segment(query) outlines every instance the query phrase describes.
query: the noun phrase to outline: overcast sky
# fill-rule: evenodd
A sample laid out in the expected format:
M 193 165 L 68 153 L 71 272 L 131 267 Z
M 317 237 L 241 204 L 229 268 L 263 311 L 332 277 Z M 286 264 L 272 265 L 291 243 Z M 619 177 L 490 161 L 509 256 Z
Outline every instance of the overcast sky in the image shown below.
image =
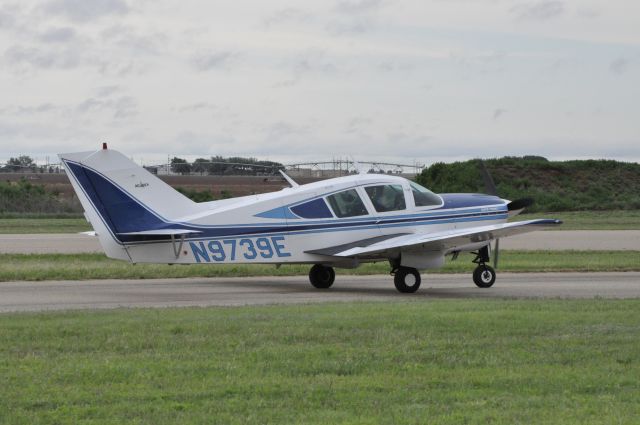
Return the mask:
M 157 164 L 171 154 L 184 157 L 241 155 L 291 162 L 351 155 L 357 159 L 431 163 L 477 157 L 534 154 L 554 159 L 605 158 L 640 161 L 640 2 L 634 0 L 326 0 L 319 1 L 237 0 L 230 2 L 186 0 L 83 0 L 17 1 L 0 1 L 0 162 L 24 153 L 40 159 L 61 152 L 98 149 L 102 140 L 138 161 Z

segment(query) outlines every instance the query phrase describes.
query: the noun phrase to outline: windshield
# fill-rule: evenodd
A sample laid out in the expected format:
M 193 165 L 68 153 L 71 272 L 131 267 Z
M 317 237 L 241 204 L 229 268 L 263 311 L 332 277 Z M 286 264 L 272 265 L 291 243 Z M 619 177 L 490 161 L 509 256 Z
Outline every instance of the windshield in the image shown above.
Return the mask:
M 429 190 L 418 184 L 414 182 L 410 182 L 415 204 L 416 207 L 431 206 L 438 206 L 442 204 L 442 198 Z

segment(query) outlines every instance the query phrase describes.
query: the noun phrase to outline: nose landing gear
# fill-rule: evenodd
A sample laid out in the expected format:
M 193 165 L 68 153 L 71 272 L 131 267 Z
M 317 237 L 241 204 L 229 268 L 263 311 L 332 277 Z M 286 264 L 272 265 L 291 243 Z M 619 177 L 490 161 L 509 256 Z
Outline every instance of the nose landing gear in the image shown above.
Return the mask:
M 490 261 L 489 256 L 489 246 L 484 246 L 475 253 L 476 257 L 472 262 L 478 264 L 473 273 L 473 280 L 476 285 L 481 288 L 488 288 L 492 286 L 496 279 L 496 272 L 492 267 L 486 264 Z

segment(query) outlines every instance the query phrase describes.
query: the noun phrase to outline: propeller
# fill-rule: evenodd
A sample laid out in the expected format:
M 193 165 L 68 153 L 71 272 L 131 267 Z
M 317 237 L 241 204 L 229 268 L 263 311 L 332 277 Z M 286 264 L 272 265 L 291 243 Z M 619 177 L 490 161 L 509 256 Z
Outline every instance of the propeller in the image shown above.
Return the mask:
M 522 198 L 515 200 L 508 203 L 507 206 L 508 211 L 516 211 L 530 206 L 533 205 L 534 201 L 532 198 Z
M 485 192 L 490 195 L 499 196 L 496 185 L 483 160 L 480 160 L 480 169 L 485 188 Z M 530 206 L 534 203 L 534 199 L 526 197 L 528 198 L 522 198 L 512 201 L 507 204 L 507 209 L 509 212 L 514 211 L 518 211 Z M 499 255 L 499 238 L 496 238 L 492 254 L 493 258 L 493 265 L 497 270 Z

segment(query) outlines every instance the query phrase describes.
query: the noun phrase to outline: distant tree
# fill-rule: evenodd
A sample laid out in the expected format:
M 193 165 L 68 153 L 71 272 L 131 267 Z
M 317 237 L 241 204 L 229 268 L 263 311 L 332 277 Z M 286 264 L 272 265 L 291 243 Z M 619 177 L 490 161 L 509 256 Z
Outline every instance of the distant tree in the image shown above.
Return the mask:
M 209 170 L 209 174 L 222 174 L 227 167 L 226 164 L 225 166 L 226 160 L 222 156 L 216 155 L 217 156 L 212 156 L 210 159 Z
M 191 171 L 191 165 L 184 159 L 176 157 L 175 157 L 171 159 L 171 171 L 175 173 L 183 174 L 189 174 Z
M 7 171 L 11 171 L 16 172 L 24 170 L 25 171 L 30 169 L 35 172 L 36 165 L 32 158 L 26 155 L 22 155 L 14 159 L 13 157 L 8 160 L 6 167 Z
M 197 158 L 194 162 L 192 167 L 192 171 L 201 175 L 209 171 L 209 160 L 205 158 Z

